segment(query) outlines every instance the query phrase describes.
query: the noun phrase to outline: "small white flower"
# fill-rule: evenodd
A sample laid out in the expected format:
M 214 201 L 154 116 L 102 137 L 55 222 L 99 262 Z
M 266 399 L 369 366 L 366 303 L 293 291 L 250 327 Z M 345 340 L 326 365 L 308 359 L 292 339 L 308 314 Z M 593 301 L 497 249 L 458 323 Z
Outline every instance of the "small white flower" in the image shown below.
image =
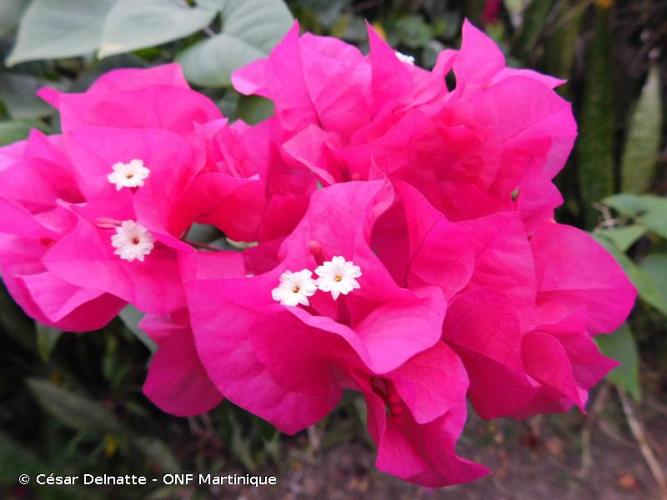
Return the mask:
M 396 56 L 401 62 L 413 65 L 415 64 L 415 58 L 412 56 L 402 53 L 398 51 L 394 51 Z
M 272 298 L 276 301 L 283 305 L 290 306 L 294 306 L 301 304 L 305 306 L 309 305 L 308 297 L 314 295 L 317 289 L 310 270 L 304 269 L 295 273 L 288 271 L 284 271 L 280 276 L 280 285 L 272 290 Z
M 356 279 L 362 275 L 361 268 L 350 261 L 346 261 L 343 256 L 335 256 L 329 261 L 325 262 L 314 270 L 318 277 L 316 284 L 320 291 L 331 292 L 335 301 L 341 294 L 346 295 L 355 289 L 359 289 L 360 286 Z
M 124 260 L 131 262 L 135 260 L 144 261 L 145 256 L 149 255 L 154 247 L 154 239 L 150 232 L 140 224 L 131 220 L 126 220 L 115 228 L 116 233 L 111 238 L 112 246 L 116 249 L 114 253 Z
M 108 181 L 116 186 L 116 190 L 119 191 L 124 187 L 131 188 L 140 187 L 144 185 L 144 181 L 149 177 L 150 171 L 144 164 L 142 160 L 138 159 L 134 159 L 127 163 L 119 162 L 112 165 L 113 172 L 107 176 Z

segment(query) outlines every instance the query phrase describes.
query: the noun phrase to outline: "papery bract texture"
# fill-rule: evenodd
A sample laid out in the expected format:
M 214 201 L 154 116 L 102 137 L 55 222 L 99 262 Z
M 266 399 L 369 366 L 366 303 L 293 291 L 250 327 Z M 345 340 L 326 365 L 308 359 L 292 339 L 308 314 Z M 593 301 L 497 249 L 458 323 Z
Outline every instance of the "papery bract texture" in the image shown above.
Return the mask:
M 98 329 L 110 321 L 124 306 L 123 301 L 101 290 L 85 286 L 81 287 L 52 273 L 44 264 L 43 259 L 53 246 L 76 226 L 76 216 L 64 206 L 69 203 L 78 204 L 83 198 L 63 149 L 62 136 L 47 137 L 34 130 L 26 141 L 0 149 L 0 271 L 3 281 L 9 292 L 28 314 L 44 324 L 65 330 L 84 331 Z
M 468 401 L 482 418 L 523 417 L 585 407 L 589 390 L 617 364 L 600 353 L 593 336 L 614 331 L 629 315 L 637 293 L 615 260 L 584 231 L 554 222 L 554 209 L 564 201 L 552 181 L 567 161 L 577 132 L 570 105 L 553 90 L 563 81 L 530 70 L 509 68 L 497 44 L 467 21 L 463 24 L 461 49 L 441 51 L 432 70 L 420 68 L 395 51 L 368 25 L 369 54 L 334 38 L 302 34 L 297 23 L 269 55 L 236 71 L 231 78 L 238 93 L 271 99 L 276 111 L 262 123 L 229 122 L 209 98 L 189 88 L 178 65 L 112 71 L 98 79 L 86 92 L 70 94 L 47 88 L 39 93 L 60 112 L 62 134 L 49 137 L 34 131 L 27 140 L 0 149 L 0 273 L 12 297 L 37 321 L 63 330 L 84 331 L 103 327 L 128 303 L 146 315 L 140 325 L 158 346 L 149 365 L 143 394 L 165 411 L 182 417 L 209 412 L 224 398 L 292 435 L 314 424 L 336 409 L 345 391 L 356 391 L 366 401 L 368 430 L 377 447 L 376 467 L 385 472 L 430 488 L 473 481 L 489 471 L 457 454 L 456 446 L 467 419 Z M 218 239 L 209 243 L 189 241 L 194 224 L 212 225 Z
M 453 447 L 465 421 L 467 377 L 459 359 L 440 339 L 446 304 L 444 293 L 432 285 L 409 290 L 398 286 L 368 244 L 376 220 L 394 201 L 394 193 L 387 181 L 340 183 L 315 193 L 301 222 L 276 250 L 277 266 L 266 273 L 241 279 L 226 279 L 219 275 L 224 268 L 216 255 L 198 257 L 184 256 L 184 267 L 195 272 L 185 280 L 195 339 L 204 366 L 217 387 L 229 400 L 267 419 L 286 432 L 294 433 L 319 420 L 336 405 L 345 387 L 363 391 L 372 407 L 368 422 L 374 439 L 378 442 L 378 467 L 404 478 L 435 486 L 468 481 L 485 473 L 485 469 L 455 456 Z M 270 292 L 285 269 L 311 268 L 338 254 L 360 267 L 359 289 L 334 301 L 330 296 L 315 296 L 307 308 L 280 306 L 273 301 Z M 382 385 L 385 398 L 372 394 L 373 383 Z M 384 419 L 385 405 L 393 412 L 401 412 L 388 420 Z M 440 454 L 449 457 L 432 464 L 433 457 Z M 414 440 L 429 440 L 432 447 L 417 444 Z M 205 299 L 212 296 L 218 297 L 214 303 Z
M 147 377 L 143 389 L 144 394 L 156 405 L 166 412 L 179 416 L 190 416 L 206 413 L 221 402 L 222 396 L 211 381 L 202 366 L 194 344 L 194 340 L 190 327 L 187 310 L 180 310 L 167 316 L 146 315 L 139 325 L 159 346 L 150 363 Z

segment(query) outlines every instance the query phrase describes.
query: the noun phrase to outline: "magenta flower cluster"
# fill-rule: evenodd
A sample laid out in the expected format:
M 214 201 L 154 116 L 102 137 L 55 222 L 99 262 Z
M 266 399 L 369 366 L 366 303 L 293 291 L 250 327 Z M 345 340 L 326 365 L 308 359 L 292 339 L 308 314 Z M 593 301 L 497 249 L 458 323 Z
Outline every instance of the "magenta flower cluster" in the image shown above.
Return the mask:
M 39 322 L 71 332 L 100 329 L 130 303 L 146 315 L 140 326 L 158 343 L 143 390 L 164 411 L 182 416 L 207 412 L 225 398 L 292 435 L 317 422 L 337 407 L 345 390 L 361 392 L 367 404 L 369 433 L 377 444 L 377 468 L 406 480 L 432 487 L 471 481 L 485 474 L 488 469 L 456 455 L 455 446 L 466 420 L 467 399 L 482 418 L 519 417 L 585 406 L 588 392 L 616 363 L 600 353 L 592 336 L 616 330 L 631 310 L 636 292 L 613 258 L 585 232 L 553 221 L 554 210 L 563 200 L 552 182 L 570 153 L 577 132 L 570 105 L 553 91 L 562 81 L 532 71 L 508 68 L 499 47 L 469 23 L 464 24 L 461 50 L 443 50 L 431 72 L 418 67 L 369 29 L 369 55 L 336 39 L 304 34 L 295 26 L 269 56 L 237 71 L 232 78 L 237 92 L 271 99 L 276 112 L 261 124 L 229 123 L 207 97 L 190 89 L 177 65 L 113 71 L 101 77 L 83 94 L 43 89 L 40 95 L 61 113 L 62 134 L 47 136 L 34 130 L 27 140 L 0 149 L 0 267 L 5 286 L 25 311 Z M 216 226 L 239 250 L 203 248 L 188 241 L 187 233 L 194 223 Z

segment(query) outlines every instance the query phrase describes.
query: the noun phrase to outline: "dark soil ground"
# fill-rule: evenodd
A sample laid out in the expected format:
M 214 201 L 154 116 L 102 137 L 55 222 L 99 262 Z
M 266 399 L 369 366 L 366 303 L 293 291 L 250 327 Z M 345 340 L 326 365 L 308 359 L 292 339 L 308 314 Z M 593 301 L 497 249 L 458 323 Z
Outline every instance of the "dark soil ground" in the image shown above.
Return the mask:
M 388 499 L 518 499 L 598 499 L 603 500 L 626 499 L 661 499 L 659 488 L 632 434 L 615 390 L 606 385 L 595 394 L 587 415 L 573 411 L 566 415 L 536 417 L 523 422 L 511 421 L 485 422 L 475 417 L 471 418 L 459 448 L 461 453 L 491 467 L 495 473 L 475 483 L 436 490 L 423 488 L 408 484 L 373 470 L 373 451 L 362 443 L 342 444 L 328 449 L 304 452 L 309 446 L 295 446 L 288 454 L 289 458 L 278 473 L 279 484 L 277 489 L 269 487 L 257 488 L 238 487 L 213 490 L 209 492 L 214 498 L 283 499 L 315 498 L 338 499 L 358 498 L 383 500 Z M 656 399 L 648 398 L 639 408 L 635 407 L 646 433 L 646 437 L 663 470 L 667 470 L 667 407 Z
M 374 449 L 358 432 L 350 432 L 350 424 L 360 424 L 352 419 L 327 423 L 324 428 L 314 429 L 291 438 L 283 436 L 279 466 L 261 466 L 254 472 L 259 475 L 276 475 L 278 486 L 252 486 L 165 487 L 143 493 L 136 487 L 93 488 L 98 498 L 132 498 L 193 500 L 216 499 L 258 500 L 327 499 L 411 500 L 426 499 L 513 500 L 611 500 L 619 499 L 667 500 L 650 469 L 631 430 L 616 389 L 605 383 L 592 394 L 586 415 L 575 410 L 563 415 L 537 416 L 525 421 L 501 420 L 486 423 L 472 413 L 458 447 L 459 454 L 491 467 L 494 473 L 474 483 L 435 490 L 419 487 L 378 472 L 373 466 Z M 652 390 L 641 403 L 631 402 L 635 417 L 643 431 L 643 436 L 655 457 L 655 466 L 667 472 L 667 398 L 657 397 Z M 87 494 L 74 496 L 72 490 L 59 490 L 65 496 L 43 497 L 44 492 L 57 493 L 51 489 L 38 491 L 15 484 L 6 498 L 87 498 Z M 230 470 L 208 471 L 216 475 L 247 473 L 230 463 Z M 214 453 L 227 455 L 225 444 Z

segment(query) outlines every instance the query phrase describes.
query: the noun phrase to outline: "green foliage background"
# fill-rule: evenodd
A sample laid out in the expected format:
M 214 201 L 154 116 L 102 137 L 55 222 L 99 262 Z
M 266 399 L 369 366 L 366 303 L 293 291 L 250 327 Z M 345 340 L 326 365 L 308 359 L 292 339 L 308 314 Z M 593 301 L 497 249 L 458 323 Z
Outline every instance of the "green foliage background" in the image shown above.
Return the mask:
M 569 80 L 559 91 L 573 103 L 581 132 L 569 164 L 557 180 L 566 200 L 558 219 L 588 229 L 616 256 L 638 288 L 641 298 L 630 321 L 614 334 L 600 339 L 601 349 L 624 363 L 608 379 L 639 400 L 643 392 L 664 391 L 663 382 L 641 378 L 642 367 L 662 366 L 667 358 L 667 185 L 664 123 L 667 68 L 663 51 L 667 46 L 667 5 L 658 1 L 507 0 L 503 2 L 420 0 L 290 0 L 194 0 L 2 0 L 0 8 L 0 120 L 0 146 L 24 138 L 31 127 L 56 133 L 59 125 L 51 109 L 33 96 L 35 90 L 46 83 L 71 91 L 82 90 L 103 72 L 120 67 L 143 67 L 178 60 L 192 84 L 217 101 L 226 115 L 255 123 L 271 112 L 270 102 L 238 96 L 228 85 L 232 70 L 268 52 L 296 17 L 305 30 L 339 37 L 366 49 L 365 18 L 374 24 L 395 48 L 414 57 L 424 67 L 432 66 L 440 49 L 458 45 L 462 19 L 468 17 L 501 44 L 511 65 L 533 68 Z M 35 471 L 128 473 L 188 470 L 261 470 L 280 467 L 285 446 L 308 448 L 304 437 L 284 438 L 269 426 L 225 403 L 206 417 L 179 420 L 159 412 L 140 394 L 151 345 L 136 327 L 136 312 L 128 310 L 103 331 L 78 336 L 41 327 L 24 316 L 3 290 L 0 301 L 0 494 L 21 495 L 15 484 L 18 473 Z M 328 446 L 347 439 L 364 440 L 363 412 L 352 398 L 319 427 Z M 51 488 L 35 491 L 43 498 L 94 497 L 95 491 Z M 498 13 L 490 15 L 489 4 L 498 3 Z M 156 498 L 170 491 L 157 490 L 150 493 Z

